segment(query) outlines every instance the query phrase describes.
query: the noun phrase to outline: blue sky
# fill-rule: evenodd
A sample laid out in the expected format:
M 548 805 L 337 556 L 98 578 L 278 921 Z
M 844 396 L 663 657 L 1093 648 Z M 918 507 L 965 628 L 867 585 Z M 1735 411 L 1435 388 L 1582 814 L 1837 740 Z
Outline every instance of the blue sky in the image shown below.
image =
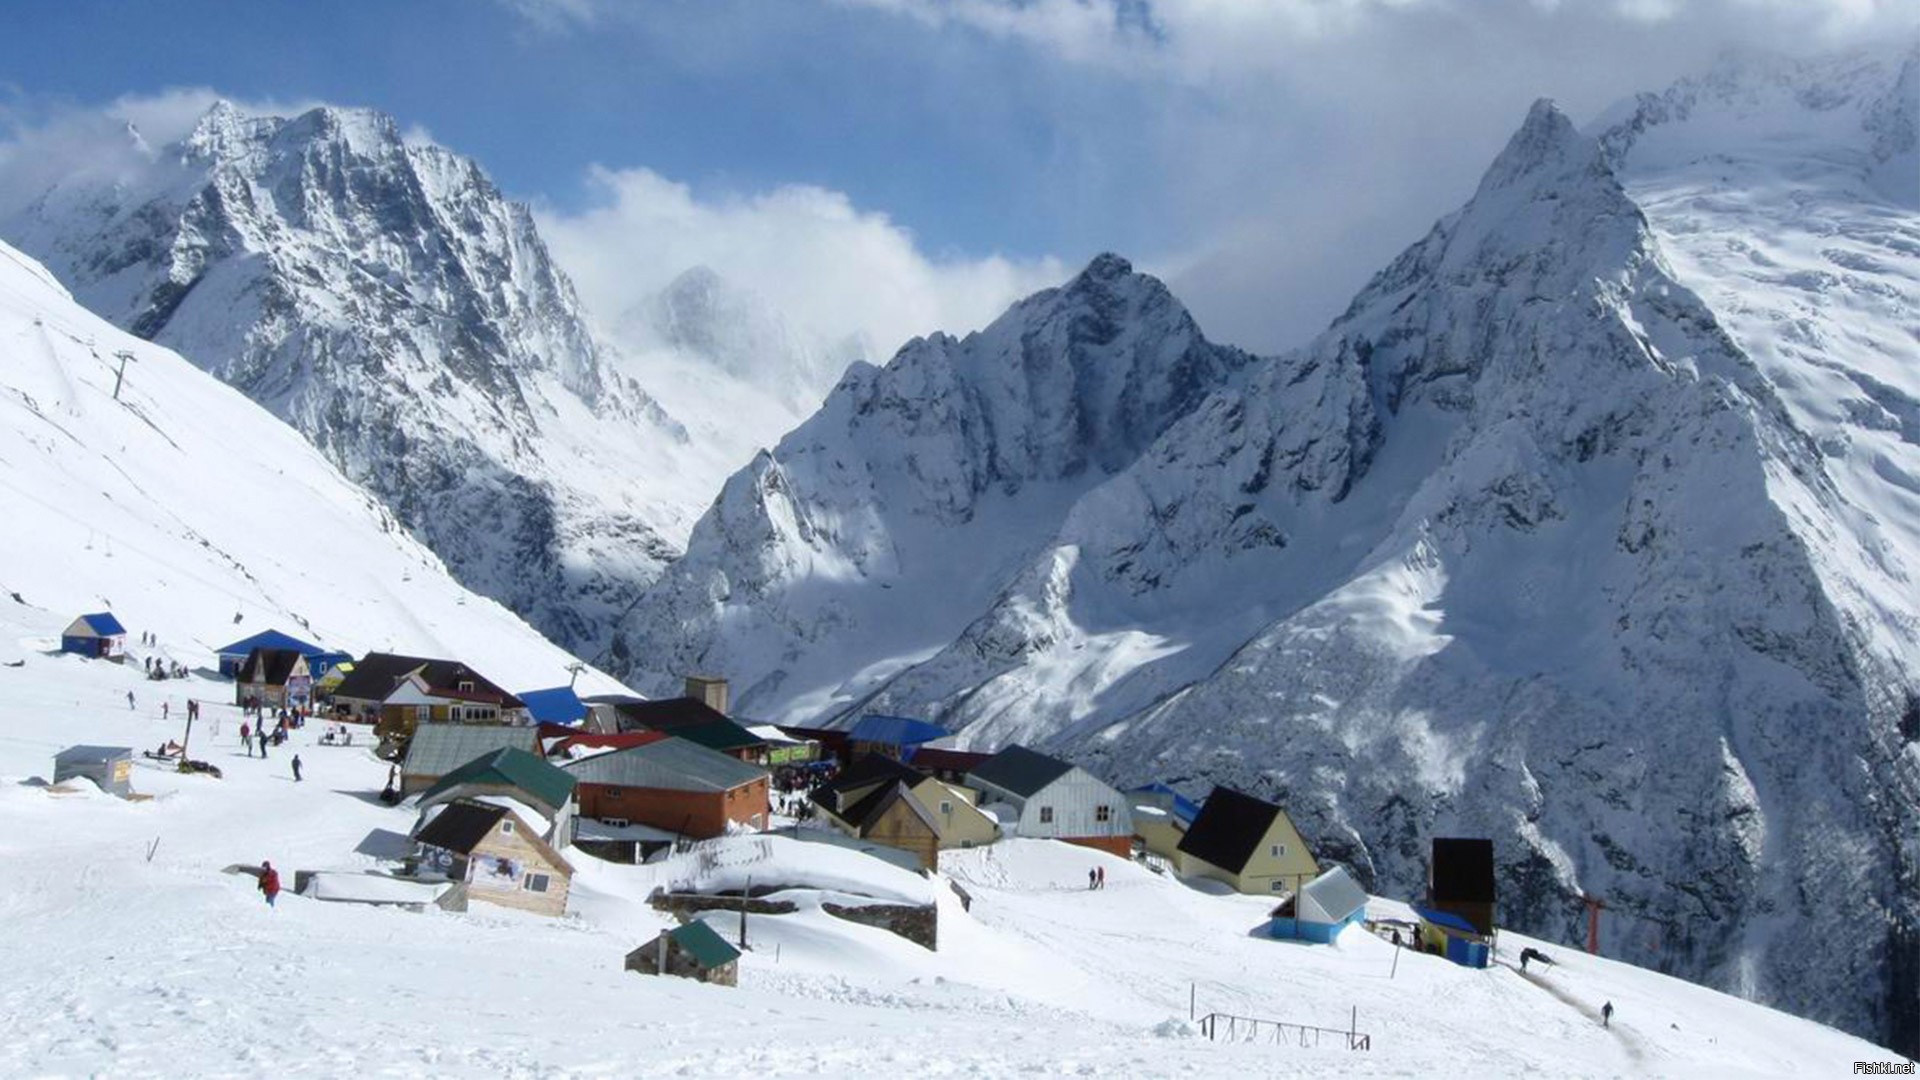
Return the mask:
M 1117 250 L 1168 279 L 1214 337 L 1267 350 L 1297 343 L 1325 323 L 1369 274 L 1461 201 L 1535 96 L 1554 96 L 1579 121 L 1616 99 L 1704 68 L 1723 47 L 1834 49 L 1915 29 L 1920 5 L 1879 0 L 1040 0 L 577 0 L 102 3 L 71 0 L 15 7 L 0 41 L 0 164 L 9 139 L 186 87 L 257 104 L 319 101 L 377 107 L 480 162 L 510 194 L 529 201 L 590 306 L 608 320 L 692 262 L 707 262 L 826 331 L 866 333 L 883 353 L 909 333 L 976 327 L 1020 293 L 1053 281 L 1099 250 Z

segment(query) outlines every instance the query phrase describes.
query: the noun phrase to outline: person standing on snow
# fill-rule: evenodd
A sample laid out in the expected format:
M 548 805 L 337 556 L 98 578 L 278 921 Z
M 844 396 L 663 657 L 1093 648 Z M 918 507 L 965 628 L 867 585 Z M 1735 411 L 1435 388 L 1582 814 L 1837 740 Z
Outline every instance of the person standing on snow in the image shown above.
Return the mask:
M 1089 891 L 1097 887 L 1097 869 L 1090 868 L 1088 873 L 1089 885 Z
M 1610 1028 L 1610 1019 L 1614 1012 L 1614 1008 L 1611 1002 L 1607 1001 L 1603 1006 L 1601 1012 L 1604 1028 Z
M 252 749 L 251 730 L 249 725 L 243 722 L 239 732 L 240 737 L 248 757 L 252 757 Z
M 135 708 L 135 695 L 130 689 L 126 695 L 130 711 Z
M 263 860 L 263 872 L 259 881 L 259 888 L 264 897 L 267 904 L 271 907 L 275 905 L 275 900 L 281 889 L 280 877 L 269 861 Z
M 291 764 L 294 782 L 300 782 L 302 778 L 301 773 L 302 766 L 300 758 L 297 753 L 293 756 Z
M 1097 878 L 1096 889 L 1104 889 L 1106 878 L 1104 866 L 1096 868 Z

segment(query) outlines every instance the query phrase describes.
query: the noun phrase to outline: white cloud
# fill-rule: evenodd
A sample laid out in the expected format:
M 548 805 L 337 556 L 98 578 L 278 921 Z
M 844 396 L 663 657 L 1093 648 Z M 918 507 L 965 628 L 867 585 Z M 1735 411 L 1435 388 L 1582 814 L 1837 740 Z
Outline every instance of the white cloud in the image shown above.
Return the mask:
M 80 179 L 127 180 L 154 166 L 155 152 L 185 136 L 221 96 L 207 87 L 169 88 L 153 94 L 123 96 L 105 105 L 84 106 L 68 102 L 31 101 L 0 110 L 0 218 L 7 216 L 63 180 Z M 283 102 L 264 100 L 233 102 L 244 114 L 292 116 L 321 104 L 313 101 Z
M 610 322 L 694 265 L 704 265 L 765 298 L 788 317 L 828 337 L 861 335 L 882 360 L 908 338 L 938 330 L 961 332 L 984 325 L 1020 296 L 1065 278 L 1068 270 L 1055 260 L 1021 261 L 997 256 L 945 259 L 922 252 L 911 233 L 882 213 L 860 210 L 842 193 L 805 185 L 783 186 L 767 192 L 702 199 L 688 187 L 645 169 L 594 169 L 591 178 L 595 204 L 574 214 L 542 206 L 537 213 L 542 234 L 593 313 Z

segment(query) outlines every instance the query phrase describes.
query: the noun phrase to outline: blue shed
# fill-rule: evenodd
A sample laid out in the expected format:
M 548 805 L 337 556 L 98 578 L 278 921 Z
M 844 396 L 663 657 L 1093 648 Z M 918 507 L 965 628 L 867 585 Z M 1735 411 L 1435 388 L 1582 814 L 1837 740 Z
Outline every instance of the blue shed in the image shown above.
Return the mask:
M 1295 896 L 1289 897 L 1274 909 L 1268 929 L 1272 937 L 1305 940 L 1325 944 L 1334 941 L 1343 929 L 1365 917 L 1366 894 L 1344 868 L 1335 866 L 1303 886 Z
M 61 651 L 94 658 L 119 659 L 124 656 L 124 640 L 127 630 L 110 612 L 81 615 L 62 632 Z
M 1453 963 L 1472 968 L 1487 968 L 1491 961 L 1491 942 L 1467 920 L 1455 914 L 1414 904 L 1412 910 L 1419 919 L 1422 944 L 1430 951 L 1442 954 Z
M 521 692 L 516 695 L 525 705 L 534 722 L 570 726 L 584 722 L 588 708 L 571 686 L 553 688 Z
M 915 751 L 926 744 L 950 737 L 952 733 L 937 725 L 924 721 L 910 718 L 870 714 L 861 718 L 850 731 L 848 737 L 855 753 L 866 752 L 880 753 L 904 761 L 910 761 Z
M 1156 803 L 1165 803 L 1167 810 L 1182 827 L 1190 827 L 1200 811 L 1201 803 L 1181 795 L 1175 789 L 1164 783 L 1156 782 L 1130 790 L 1129 795 L 1154 796 Z

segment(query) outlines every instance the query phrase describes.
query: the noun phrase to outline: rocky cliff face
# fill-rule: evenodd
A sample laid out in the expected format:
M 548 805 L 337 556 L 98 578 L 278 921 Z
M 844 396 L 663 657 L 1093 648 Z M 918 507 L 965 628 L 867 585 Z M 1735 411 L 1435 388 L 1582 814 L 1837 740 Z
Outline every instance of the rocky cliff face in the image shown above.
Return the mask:
M 917 341 L 885 368 L 853 371 L 816 417 L 734 479 L 627 628 L 639 671 L 703 667 L 735 674 L 751 710 L 817 718 L 872 708 L 935 716 L 986 748 L 1016 739 L 1053 746 L 1125 782 L 1226 783 L 1284 799 L 1327 854 L 1351 862 L 1384 894 L 1418 895 L 1429 836 L 1468 833 L 1496 838 L 1507 924 L 1574 942 L 1585 935 L 1580 892 L 1609 900 L 1608 951 L 1912 1048 L 1920 941 L 1920 697 L 1911 686 L 1920 622 L 1906 568 L 1920 552 L 1910 426 L 1919 217 L 1887 182 L 1911 147 L 1911 56 L 1808 69 L 1740 68 L 1632 105 L 1585 136 L 1547 102 L 1534 108 L 1468 203 L 1378 275 L 1326 333 L 1294 353 L 1247 364 L 1206 345 L 1169 297 L 1103 258 L 1071 286 L 1027 301 L 977 339 Z
M 367 485 L 473 589 L 503 601 L 575 651 L 598 652 L 608 623 L 677 551 L 691 504 L 672 484 L 686 433 L 635 384 L 612 369 L 585 328 L 570 284 L 549 258 L 525 207 L 506 201 L 476 164 L 437 146 L 409 144 L 389 117 L 366 110 L 319 108 L 291 118 L 247 116 L 222 102 L 179 143 L 150 152 L 142 174 L 112 185 L 77 181 L 54 188 L 3 228 L 68 282 L 82 302 L 130 331 L 175 349 L 287 419 L 352 478 Z

